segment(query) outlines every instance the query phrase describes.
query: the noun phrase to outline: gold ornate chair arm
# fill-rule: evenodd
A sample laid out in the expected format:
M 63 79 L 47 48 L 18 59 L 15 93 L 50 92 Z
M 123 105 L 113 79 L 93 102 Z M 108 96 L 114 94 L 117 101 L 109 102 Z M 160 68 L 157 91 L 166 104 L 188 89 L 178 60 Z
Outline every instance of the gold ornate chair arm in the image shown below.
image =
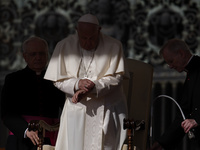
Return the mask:
M 42 150 L 43 149 L 43 145 L 45 134 L 45 130 L 50 131 L 57 131 L 59 128 L 59 123 L 53 124 L 55 125 L 51 125 L 47 124 L 44 120 L 31 120 L 28 124 L 28 130 L 31 131 L 38 131 L 39 140 L 38 149 L 38 150 Z

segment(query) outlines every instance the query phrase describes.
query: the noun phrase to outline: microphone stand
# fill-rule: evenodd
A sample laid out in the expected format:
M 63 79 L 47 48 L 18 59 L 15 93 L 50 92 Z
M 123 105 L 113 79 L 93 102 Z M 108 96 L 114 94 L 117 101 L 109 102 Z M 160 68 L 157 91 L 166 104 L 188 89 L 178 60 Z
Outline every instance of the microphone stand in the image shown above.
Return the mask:
M 159 98 L 164 97 L 169 99 L 173 101 L 178 107 L 180 111 L 184 121 L 186 118 L 180 106 L 176 101 L 176 99 L 175 101 L 172 97 L 165 95 L 159 95 L 158 98 L 157 96 L 155 100 Z M 191 139 L 195 138 L 195 136 L 193 132 L 191 131 L 189 131 L 188 134 L 188 138 Z

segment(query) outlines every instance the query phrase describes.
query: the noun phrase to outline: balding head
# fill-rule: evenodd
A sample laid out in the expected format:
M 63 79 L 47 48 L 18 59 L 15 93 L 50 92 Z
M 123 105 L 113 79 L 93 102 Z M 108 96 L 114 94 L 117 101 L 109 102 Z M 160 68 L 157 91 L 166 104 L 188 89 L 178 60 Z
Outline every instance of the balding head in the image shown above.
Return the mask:
M 184 71 L 186 66 L 192 55 L 187 44 L 182 40 L 178 39 L 171 39 L 162 47 L 160 51 L 160 55 L 164 58 L 165 62 L 169 65 L 169 67 L 178 71 L 179 72 L 180 72 Z
M 38 37 L 32 37 L 28 39 L 23 43 L 23 56 L 26 62 L 30 69 L 34 70 L 35 72 L 39 74 L 40 73 L 44 70 L 47 64 L 48 60 L 48 46 L 47 42 L 43 39 Z

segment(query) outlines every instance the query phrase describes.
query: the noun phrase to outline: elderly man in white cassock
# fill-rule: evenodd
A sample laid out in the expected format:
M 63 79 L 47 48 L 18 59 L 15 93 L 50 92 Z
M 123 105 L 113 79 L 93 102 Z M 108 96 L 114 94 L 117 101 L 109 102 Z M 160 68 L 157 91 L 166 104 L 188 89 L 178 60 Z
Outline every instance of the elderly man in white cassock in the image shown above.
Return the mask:
M 62 91 L 66 93 L 66 100 L 64 108 L 62 112 L 59 132 L 55 148 L 57 150 L 121 150 L 126 136 L 126 130 L 123 129 L 123 119 L 127 117 L 127 109 L 125 97 L 122 87 L 122 80 L 126 77 L 123 50 L 121 42 L 100 32 L 101 28 L 99 25 L 98 19 L 94 16 L 90 14 L 86 14 L 79 18 L 76 29 L 77 33 L 69 36 L 59 42 L 56 46 L 44 78 L 50 80 L 54 81 L 55 86 Z

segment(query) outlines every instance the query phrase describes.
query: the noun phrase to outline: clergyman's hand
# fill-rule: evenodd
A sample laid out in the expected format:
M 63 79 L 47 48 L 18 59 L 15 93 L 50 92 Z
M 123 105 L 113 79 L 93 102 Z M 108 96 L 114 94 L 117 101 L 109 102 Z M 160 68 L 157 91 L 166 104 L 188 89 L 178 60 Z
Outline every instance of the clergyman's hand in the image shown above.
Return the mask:
M 158 142 L 154 142 L 152 146 L 149 150 L 162 150 L 162 147 Z
M 185 133 L 188 133 L 190 130 L 191 129 L 198 126 L 197 122 L 193 119 L 185 119 L 181 124 L 181 126 L 184 130 Z
M 38 131 L 28 131 L 28 129 L 26 132 L 26 136 L 31 140 L 34 145 L 39 144 L 39 142 Z

